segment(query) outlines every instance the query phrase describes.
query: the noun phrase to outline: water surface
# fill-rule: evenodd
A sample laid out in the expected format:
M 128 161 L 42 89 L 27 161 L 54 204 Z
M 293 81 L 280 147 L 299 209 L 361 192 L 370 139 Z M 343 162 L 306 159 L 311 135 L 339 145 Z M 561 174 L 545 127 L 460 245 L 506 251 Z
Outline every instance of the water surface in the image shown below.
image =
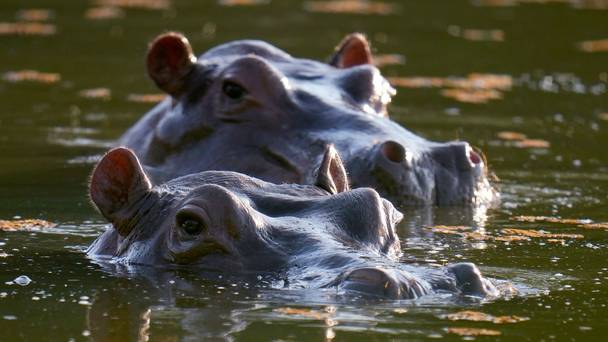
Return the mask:
M 506 340 L 598 339 L 608 332 L 608 230 L 584 228 L 573 222 L 520 222 L 514 216 L 544 216 L 607 222 L 608 166 L 608 50 L 608 2 L 599 0 L 542 1 L 434 0 L 399 2 L 345 2 L 329 6 L 324 2 L 282 1 L 249 1 L 252 5 L 238 5 L 246 1 L 141 1 L 147 6 L 129 7 L 119 1 L 2 0 L 0 18 L 0 219 L 39 218 L 58 223 L 58 227 L 47 231 L 0 232 L 0 328 L 3 340 L 132 340 L 199 340 L 205 337 L 246 340 L 339 340 L 461 338 L 452 328 L 478 328 L 477 333 L 498 334 Z M 146 77 L 143 61 L 148 40 L 168 29 L 185 32 L 197 53 L 232 39 L 253 38 L 266 40 L 297 56 L 324 60 L 343 36 L 353 31 L 366 32 L 383 64 L 382 70 L 399 89 L 390 109 L 391 116 L 415 132 L 433 140 L 465 139 L 483 150 L 503 195 L 497 208 L 404 208 L 405 219 L 399 227 L 404 253 L 403 262 L 436 265 L 460 261 L 475 261 L 488 276 L 511 283 L 521 294 L 488 301 L 434 295 L 414 301 L 373 301 L 339 295 L 334 292 L 286 289 L 262 279 L 252 284 L 212 274 L 204 279 L 191 274 L 97 264 L 85 258 L 82 250 L 106 227 L 86 198 L 87 178 L 95 160 L 153 104 L 143 102 L 159 92 Z M 496 316 L 513 315 L 528 319 L 518 323 L 451 321 L 443 315 L 471 309 Z M 498 240 L 508 228 L 542 230 L 555 234 L 582 234 L 582 238 L 532 238 L 528 241 Z M 469 227 L 460 234 L 445 234 L 437 225 Z M 12 281 L 23 274 L 33 280 L 25 287 Z

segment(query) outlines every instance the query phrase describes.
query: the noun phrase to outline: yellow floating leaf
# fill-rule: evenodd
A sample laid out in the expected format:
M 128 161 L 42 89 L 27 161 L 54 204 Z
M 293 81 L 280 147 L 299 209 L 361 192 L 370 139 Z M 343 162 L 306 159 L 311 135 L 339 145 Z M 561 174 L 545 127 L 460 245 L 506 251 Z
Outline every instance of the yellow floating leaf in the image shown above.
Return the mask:
M 405 58 L 403 55 L 397 54 L 382 54 L 378 55 L 374 55 L 373 60 L 374 64 L 378 67 L 380 67 L 388 65 L 401 65 L 405 63 Z
M 154 10 L 163 10 L 171 8 L 171 0 L 96 0 L 95 3 L 97 6 L 104 7 L 111 7 L 134 8 Z
M 46 9 L 25 9 L 27 10 L 22 10 L 17 13 L 17 17 L 19 20 L 26 21 L 45 21 L 49 20 L 52 16 L 52 12 L 50 10 Z
M 526 317 L 514 316 L 495 316 L 481 312 L 475 311 L 467 310 L 441 316 L 439 317 L 454 321 L 459 320 L 463 320 L 481 322 L 491 322 L 497 324 L 511 323 L 515 323 L 525 321 L 530 319 Z
M 599 40 L 594 40 L 584 41 L 578 44 L 579 49 L 585 52 L 593 53 L 598 52 L 608 52 L 608 39 L 603 39 Z
M 167 95 L 165 94 L 160 93 L 158 94 L 129 94 L 127 98 L 128 101 L 140 103 L 156 103 L 161 101 L 167 97 Z
M 500 331 L 489 329 L 474 328 L 458 327 L 451 327 L 446 329 L 448 333 L 450 333 L 462 336 L 497 336 L 502 335 Z
M 509 75 L 486 74 L 478 73 L 472 73 L 467 76 L 467 80 L 471 82 L 471 87 L 477 89 L 492 89 L 507 90 L 512 88 L 513 84 L 513 78 Z
M 86 89 L 79 92 L 80 96 L 85 98 L 94 99 L 109 100 L 111 97 L 111 91 L 107 88 L 95 88 L 91 89 Z
M 530 239 L 529 237 L 517 235 L 506 235 L 504 236 L 497 236 L 493 238 L 494 240 L 499 241 L 506 242 L 525 241 L 529 241 Z
M 545 216 L 527 216 L 524 215 L 520 216 L 515 216 L 510 218 L 515 221 L 524 222 L 547 222 L 552 223 L 573 224 L 587 224 L 592 222 L 588 219 L 566 219 L 557 217 Z
M 472 103 L 479 104 L 486 103 L 490 100 L 502 99 L 502 93 L 496 90 L 490 89 L 491 90 L 465 89 L 445 89 L 440 92 L 445 97 L 451 98 L 457 101 L 465 103 Z
M 549 148 L 550 146 L 550 142 L 540 139 L 523 139 L 525 140 L 516 141 L 514 146 L 518 147 L 519 148 L 538 148 L 542 149 Z
M 587 229 L 608 229 L 608 222 L 605 222 L 601 223 L 589 223 L 581 224 L 578 226 Z
M 448 90 L 447 96 L 452 96 L 451 92 L 461 95 L 463 91 L 470 91 L 471 94 L 464 93 L 470 97 L 472 95 L 478 97 L 471 101 L 479 101 L 482 97 L 485 101 L 488 98 L 501 98 L 503 95 L 495 90 L 510 90 L 513 84 L 513 80 L 511 76 L 507 75 L 472 73 L 465 78 L 461 77 L 423 77 L 419 76 L 407 77 L 389 77 L 388 79 L 391 84 L 398 87 L 415 88 L 456 88 L 456 90 L 452 89 Z M 476 93 L 475 90 L 486 91 Z
M 424 88 L 439 87 L 443 87 L 445 83 L 443 78 L 435 77 L 389 77 L 388 80 L 392 85 L 397 87 L 412 88 Z
M 85 13 L 85 18 L 93 20 L 97 20 L 114 19 L 121 18 L 125 16 L 125 12 L 121 8 L 108 6 L 98 7 L 89 8 Z
M 296 308 L 287 307 L 283 308 L 278 308 L 273 311 L 287 315 L 295 315 L 317 320 L 324 320 L 330 316 L 327 312 L 318 311 L 306 308 Z
M 561 239 L 565 238 L 566 239 L 582 239 L 585 237 L 580 234 L 569 234 L 551 233 L 547 233 L 543 231 L 537 230 L 531 230 L 512 228 L 506 228 L 501 230 L 504 234 L 525 236 L 533 238 L 544 238 Z
M 0 35 L 40 35 L 44 36 L 56 34 L 56 29 L 55 25 L 51 24 L 47 24 L 32 22 L 20 22 L 16 23 L 4 22 L 0 22 Z
M 57 225 L 48 221 L 37 219 L 24 219 L 22 220 L 0 220 L 0 230 L 6 231 L 27 230 L 36 230 L 52 228 Z
M 32 82 L 47 83 L 47 84 L 59 82 L 61 78 L 60 74 L 54 73 L 48 73 L 40 72 L 33 70 L 21 70 L 19 71 L 10 71 L 3 74 L 2 79 L 6 81 L 15 83 L 27 81 Z
M 510 141 L 524 140 L 528 138 L 525 134 L 516 132 L 508 131 L 502 131 L 497 133 L 497 137 L 500 139 Z
M 606 112 L 598 114 L 598 116 L 601 120 L 605 120 L 608 121 L 608 112 Z
M 332 13 L 341 13 L 364 14 L 368 14 L 387 15 L 395 12 L 395 8 L 393 4 L 382 2 L 374 2 L 363 0 L 337 0 L 333 1 L 308 1 L 304 3 L 304 9 L 311 12 Z

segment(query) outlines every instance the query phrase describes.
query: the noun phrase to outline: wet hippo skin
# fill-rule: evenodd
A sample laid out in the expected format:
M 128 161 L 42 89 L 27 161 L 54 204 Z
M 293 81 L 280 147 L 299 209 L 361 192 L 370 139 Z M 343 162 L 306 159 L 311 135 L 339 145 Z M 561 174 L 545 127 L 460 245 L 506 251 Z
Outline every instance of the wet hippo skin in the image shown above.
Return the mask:
M 176 268 L 203 273 L 212 270 L 232 275 L 260 274 L 282 280 L 292 288 L 334 288 L 341 291 L 395 299 L 410 299 L 439 291 L 476 296 L 496 295 L 496 289 L 473 264 L 461 263 L 441 268 L 401 264 L 398 260 L 402 253 L 395 227 L 403 215 L 371 188 L 350 189 L 345 170 L 336 150 L 330 145 L 325 150 L 314 180 L 315 185 L 273 184 L 239 173 L 228 171 L 207 171 L 184 176 L 153 186 L 134 153 L 126 148 L 116 148 L 107 153 L 95 168 L 90 182 L 90 198 L 99 211 L 112 225 L 89 248 L 87 253 L 92 259 L 127 265 L 144 265 L 156 268 Z
M 496 199 L 496 193 L 488 181 L 485 160 L 465 142 L 457 141 L 444 143 L 432 142 L 410 132 L 389 118 L 387 108 L 395 91 L 374 65 L 369 44 L 363 35 L 351 34 L 341 42 L 328 63 L 296 58 L 265 42 L 252 40 L 234 41 L 212 48 L 196 59 L 186 38 L 178 33 L 166 33 L 156 38 L 150 45 L 147 57 L 148 76 L 169 96 L 149 112 L 123 135 L 119 143 L 136 151 L 153 181 L 165 181 L 192 173 L 209 170 L 237 171 L 269 182 L 309 184 L 314 181 L 314 171 L 320 164 L 326 144 L 333 144 L 343 159 L 352 187 L 371 187 L 397 205 L 467 205 L 488 204 Z

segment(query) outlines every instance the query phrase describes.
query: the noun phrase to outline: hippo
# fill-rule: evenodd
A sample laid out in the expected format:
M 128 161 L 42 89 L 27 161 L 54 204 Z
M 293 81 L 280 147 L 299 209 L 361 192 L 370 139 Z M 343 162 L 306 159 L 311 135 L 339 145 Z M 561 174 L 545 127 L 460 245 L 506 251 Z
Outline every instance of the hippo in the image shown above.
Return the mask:
M 497 295 L 496 287 L 471 263 L 459 263 L 440 268 L 401 264 L 398 259 L 402 254 L 395 226 L 402 218 L 402 214 L 388 201 L 371 188 L 350 189 L 344 166 L 335 148 L 331 145 L 326 147 L 313 185 L 275 184 L 232 171 L 205 171 L 176 178 L 159 185 L 153 185 L 138 158 L 131 150 L 121 147 L 109 151 L 95 167 L 90 181 L 90 197 L 93 204 L 106 219 L 111 222 L 111 226 L 94 241 L 87 251 L 89 258 L 125 265 L 141 265 L 164 269 L 185 269 L 202 274 L 212 271 L 232 276 L 262 276 L 284 281 L 285 286 L 296 288 L 336 289 L 345 293 L 354 293 L 392 299 L 411 299 L 437 292 L 442 292 L 483 297 Z
M 288 183 L 311 184 L 314 177 L 313 170 L 320 165 L 325 145 L 333 144 L 343 159 L 353 187 L 371 187 L 398 206 L 419 205 L 486 205 L 494 202 L 498 195 L 488 180 L 484 158 L 466 142 L 457 141 L 442 143 L 429 141 L 408 131 L 388 117 L 387 108 L 395 91 L 374 65 L 369 43 L 362 34 L 351 34 L 340 43 L 329 63 L 297 58 L 263 41 L 241 40 L 219 45 L 196 58 L 187 39 L 179 33 L 169 32 L 159 36 L 150 45 L 147 55 L 147 72 L 155 84 L 169 95 L 120 137 L 119 144 L 129 147 L 139 155 L 151 178 L 159 182 L 206 170 L 222 170 L 239 172 L 274 183 Z

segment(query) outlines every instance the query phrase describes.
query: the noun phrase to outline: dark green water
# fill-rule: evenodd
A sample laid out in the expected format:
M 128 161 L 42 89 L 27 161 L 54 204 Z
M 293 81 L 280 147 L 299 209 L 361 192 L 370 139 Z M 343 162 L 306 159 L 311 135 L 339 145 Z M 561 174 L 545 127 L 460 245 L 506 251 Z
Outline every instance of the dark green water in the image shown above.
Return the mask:
M 583 229 L 572 224 L 515 222 L 513 215 L 535 215 L 608 221 L 607 204 L 608 182 L 608 113 L 608 52 L 584 52 L 577 43 L 608 38 L 608 10 L 584 8 L 592 5 L 608 7 L 606 1 L 560 1 L 499 7 L 477 5 L 491 1 L 429 0 L 394 2 L 393 12 L 386 15 L 309 12 L 300 1 L 279 1 L 257 6 L 220 7 L 215 1 L 176 1 L 166 10 L 125 9 L 123 19 L 89 20 L 84 15 L 94 1 L 4 0 L 0 6 L 0 22 L 15 22 L 20 9 L 50 8 L 56 33 L 48 36 L 0 34 L 0 73 L 28 69 L 61 74 L 61 81 L 49 84 L 0 80 L 0 218 L 40 218 L 59 223 L 58 227 L 47 232 L 0 232 L 0 340 L 145 340 L 147 335 L 153 341 L 198 340 L 208 337 L 244 340 L 339 340 L 463 338 L 448 332 L 448 327 L 470 327 L 497 330 L 503 340 L 602 340 L 608 332 L 608 231 Z M 477 263 L 487 275 L 512 282 L 521 295 L 484 302 L 440 297 L 425 298 L 412 302 L 375 302 L 338 297 L 331 292 L 286 290 L 222 279 L 197 279 L 193 274 L 151 274 L 152 270 L 102 268 L 86 259 L 82 251 L 105 227 L 99 216 L 89 205 L 86 195 L 86 180 L 93 165 L 90 157 L 100 154 L 152 105 L 127 101 L 129 94 L 158 93 L 146 76 L 143 62 L 147 41 L 167 29 L 184 31 L 198 53 L 232 39 L 255 38 L 266 40 L 297 56 L 324 60 L 343 35 L 356 30 L 368 34 L 377 53 L 405 55 L 405 64 L 382 67 L 386 76 L 466 77 L 472 73 L 510 75 L 513 87 L 499 92 L 503 98 L 481 103 L 464 103 L 441 95 L 446 88 L 399 88 L 390 110 L 394 118 L 413 131 L 434 140 L 464 139 L 483 149 L 501 187 L 502 203 L 496 208 L 403 209 L 406 217 L 400 228 L 406 262 L 438 264 L 467 260 Z M 544 229 L 553 233 L 583 234 L 583 239 L 568 239 L 562 244 L 540 239 L 519 242 L 477 241 L 424 229 L 428 225 L 467 225 L 495 235 L 505 228 Z M 530 320 L 509 324 L 445 320 L 442 315 L 467 309 L 497 315 L 516 315 Z M 518 148 L 496 136 L 500 131 L 515 131 L 550 143 L 549 148 Z M 112 91 L 109 100 L 82 98 L 79 91 L 102 87 Z M 22 274 L 34 281 L 23 287 L 10 282 Z M 468 30 L 502 30 L 497 33 Z

